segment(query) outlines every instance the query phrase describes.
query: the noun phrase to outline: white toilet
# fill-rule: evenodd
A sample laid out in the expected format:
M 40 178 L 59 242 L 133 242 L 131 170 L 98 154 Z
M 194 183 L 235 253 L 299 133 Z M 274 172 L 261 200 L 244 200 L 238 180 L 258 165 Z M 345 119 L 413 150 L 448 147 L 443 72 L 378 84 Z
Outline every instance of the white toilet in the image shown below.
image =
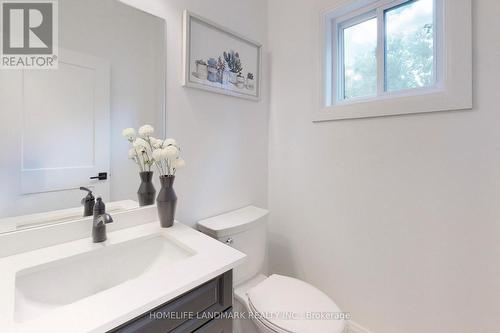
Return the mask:
M 337 306 L 326 294 L 314 287 L 300 280 L 285 276 L 275 275 L 268 277 L 262 274 L 266 258 L 267 231 L 266 226 L 268 211 L 254 206 L 250 206 L 245 208 L 201 221 L 197 224 L 200 231 L 225 243 L 246 254 L 248 260 L 234 270 L 234 293 L 235 297 L 234 312 L 235 316 L 234 333 L 340 333 L 344 331 L 345 321 L 338 318 L 341 312 Z M 237 317 L 242 313 L 247 313 L 241 320 Z

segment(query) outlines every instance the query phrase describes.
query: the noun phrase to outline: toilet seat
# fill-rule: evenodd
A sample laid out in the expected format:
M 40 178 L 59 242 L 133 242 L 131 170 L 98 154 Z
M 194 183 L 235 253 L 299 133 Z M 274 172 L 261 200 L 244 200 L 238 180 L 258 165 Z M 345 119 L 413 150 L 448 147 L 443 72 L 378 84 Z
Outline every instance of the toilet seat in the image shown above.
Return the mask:
M 260 329 L 261 333 L 294 333 L 289 331 L 288 331 L 279 327 L 275 325 L 269 320 L 262 318 L 254 317 L 254 322 L 257 326 Z M 258 312 L 253 305 L 249 301 L 249 307 L 251 311 L 255 314 L 259 313 Z
M 271 331 L 278 333 L 338 333 L 342 332 L 345 326 L 345 321 L 335 319 L 335 314 L 341 313 L 338 306 L 325 294 L 316 288 L 300 280 L 284 276 L 276 275 L 272 275 L 251 289 L 247 293 L 249 307 L 256 317 L 256 320 Z

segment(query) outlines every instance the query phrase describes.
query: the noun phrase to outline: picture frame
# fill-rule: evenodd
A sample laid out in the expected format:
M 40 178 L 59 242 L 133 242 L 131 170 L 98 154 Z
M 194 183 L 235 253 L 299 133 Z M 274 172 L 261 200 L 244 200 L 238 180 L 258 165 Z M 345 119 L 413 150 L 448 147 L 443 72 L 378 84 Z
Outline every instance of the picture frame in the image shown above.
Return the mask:
M 183 16 L 183 86 L 250 100 L 259 101 L 261 97 L 262 53 L 262 45 L 233 31 L 189 11 L 185 10 Z

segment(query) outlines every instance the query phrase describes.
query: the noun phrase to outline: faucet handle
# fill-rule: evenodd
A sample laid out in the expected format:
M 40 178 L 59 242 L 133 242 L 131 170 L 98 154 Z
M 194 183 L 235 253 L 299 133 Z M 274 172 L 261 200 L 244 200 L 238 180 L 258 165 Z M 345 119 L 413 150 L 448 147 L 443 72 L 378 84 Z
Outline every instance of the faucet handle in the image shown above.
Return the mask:
M 103 214 L 99 216 L 99 217 L 95 219 L 94 224 L 95 227 L 99 227 L 104 226 L 107 224 L 112 223 L 114 222 L 113 217 L 109 214 Z
M 82 186 L 81 188 L 80 186 L 80 190 L 85 191 L 89 193 L 93 193 L 92 192 L 91 190 L 87 188 Z
M 80 187 L 80 190 L 88 192 L 86 196 L 82 198 L 81 203 L 84 207 L 84 212 L 83 217 L 91 216 L 93 213 L 95 202 L 95 198 L 93 195 L 92 191 L 85 187 Z
M 93 192 L 89 189 L 85 187 L 80 187 L 80 190 L 88 192 L 86 196 L 81 201 L 82 204 L 86 204 L 84 203 L 91 201 L 95 201 L 95 197 L 93 196 Z

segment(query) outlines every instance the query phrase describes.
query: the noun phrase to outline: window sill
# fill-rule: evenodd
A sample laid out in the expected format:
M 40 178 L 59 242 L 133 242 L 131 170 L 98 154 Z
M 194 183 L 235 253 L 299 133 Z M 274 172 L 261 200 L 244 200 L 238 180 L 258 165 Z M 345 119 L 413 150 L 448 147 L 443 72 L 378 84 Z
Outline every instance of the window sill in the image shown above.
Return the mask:
M 415 95 L 396 97 L 378 98 L 345 102 L 336 105 L 324 107 L 314 115 L 313 122 L 333 121 L 337 120 L 381 117 L 401 115 L 436 112 L 462 110 L 472 109 L 472 89 L 465 89 L 462 94 L 456 93 L 452 94 L 445 91 L 435 91 L 430 93 Z

